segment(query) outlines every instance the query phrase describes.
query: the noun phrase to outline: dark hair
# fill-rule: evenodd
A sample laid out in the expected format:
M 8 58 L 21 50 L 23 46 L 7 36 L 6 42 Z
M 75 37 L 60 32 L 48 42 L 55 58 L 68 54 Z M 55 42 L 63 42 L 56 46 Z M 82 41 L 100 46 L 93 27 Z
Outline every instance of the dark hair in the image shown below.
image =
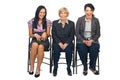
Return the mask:
M 41 5 L 42 6 L 38 6 L 38 9 L 37 7 L 34 19 L 32 27 L 33 25 L 33 28 L 37 28 L 39 17 L 39 12 L 42 10 L 40 9 L 45 9 L 45 15 L 43 19 L 42 20 L 43 29 L 46 29 L 47 25 L 46 20 L 47 11 L 45 7 Z
M 86 5 L 85 3 L 84 9 L 85 11 L 87 7 L 90 7 L 93 12 L 95 9 L 93 5 L 94 4 L 88 3 Z

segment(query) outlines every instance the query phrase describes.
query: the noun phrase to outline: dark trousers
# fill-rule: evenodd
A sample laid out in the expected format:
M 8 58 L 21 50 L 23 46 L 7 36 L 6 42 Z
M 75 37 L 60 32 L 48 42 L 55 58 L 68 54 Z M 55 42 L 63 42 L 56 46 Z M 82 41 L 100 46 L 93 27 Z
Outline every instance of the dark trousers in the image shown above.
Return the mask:
M 81 60 L 84 67 L 84 70 L 87 70 L 88 69 L 87 64 L 88 52 L 89 54 L 90 62 L 89 63 L 89 67 L 90 67 L 94 70 L 96 70 L 96 61 L 98 56 L 100 45 L 96 43 L 91 43 L 93 44 L 89 47 L 82 43 L 77 43 L 77 50 L 79 54 Z
M 72 47 L 71 46 L 67 46 L 64 50 L 61 49 L 59 45 L 55 44 L 53 44 L 53 48 L 54 54 L 53 52 L 54 64 L 54 70 L 57 70 L 58 66 L 58 62 L 60 57 L 60 52 L 65 52 L 65 55 L 67 64 L 67 68 L 70 69 L 72 57 Z

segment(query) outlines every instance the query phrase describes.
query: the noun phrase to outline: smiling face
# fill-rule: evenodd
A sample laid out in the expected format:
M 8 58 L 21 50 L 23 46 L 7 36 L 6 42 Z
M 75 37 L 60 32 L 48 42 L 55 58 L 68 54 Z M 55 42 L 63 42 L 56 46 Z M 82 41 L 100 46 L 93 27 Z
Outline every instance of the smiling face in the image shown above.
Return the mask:
M 87 8 L 84 10 L 86 17 L 86 19 L 91 19 L 94 11 L 89 7 L 85 7 Z
M 66 9 L 68 8 L 63 7 L 59 9 L 59 16 L 61 20 L 66 20 L 69 14 L 68 10 Z
M 67 14 L 65 11 L 62 11 L 62 13 L 61 11 L 59 15 L 61 20 L 66 20 L 68 15 Z
M 39 19 L 43 19 L 46 13 L 45 9 L 43 9 L 45 8 L 41 9 L 38 16 L 39 16 Z

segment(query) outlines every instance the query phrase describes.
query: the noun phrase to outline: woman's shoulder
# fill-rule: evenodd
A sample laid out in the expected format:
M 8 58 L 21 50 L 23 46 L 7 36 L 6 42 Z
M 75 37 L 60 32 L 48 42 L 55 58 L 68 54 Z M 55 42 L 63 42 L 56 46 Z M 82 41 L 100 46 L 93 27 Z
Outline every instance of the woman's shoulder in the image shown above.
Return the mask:
M 54 19 L 53 24 L 55 23 L 58 23 L 59 21 L 59 19 L 55 20 Z
M 51 20 L 47 19 L 46 18 L 47 26 L 49 26 L 49 28 L 52 24 Z
M 71 20 L 68 20 L 68 24 L 73 25 L 75 24 L 75 22 Z
M 98 21 L 98 18 L 94 16 L 93 19 L 93 20 Z
M 51 22 L 51 20 L 50 19 L 46 19 L 47 22 Z
M 33 22 L 34 20 L 34 18 L 33 18 L 29 20 L 28 23 L 28 24 Z
M 32 26 L 34 19 L 34 18 L 30 19 L 28 22 L 28 26 L 31 27 L 32 27 Z
M 68 19 L 68 23 L 74 23 L 74 21 Z
M 47 23 L 50 23 L 51 25 L 52 21 L 50 19 L 46 19 Z
M 81 20 L 85 20 L 85 15 L 82 16 L 77 19 Z

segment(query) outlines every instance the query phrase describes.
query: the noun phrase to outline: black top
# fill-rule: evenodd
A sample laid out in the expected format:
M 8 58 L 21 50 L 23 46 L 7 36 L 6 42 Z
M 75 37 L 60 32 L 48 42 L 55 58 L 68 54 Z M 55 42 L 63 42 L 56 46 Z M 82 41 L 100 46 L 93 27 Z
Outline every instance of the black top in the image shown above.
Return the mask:
M 55 20 L 54 22 L 53 20 L 52 29 L 52 33 L 53 43 L 55 44 L 59 44 L 59 42 L 70 44 L 71 44 L 74 39 L 75 29 L 75 25 L 73 21 L 68 20 L 68 23 L 65 23 L 64 29 L 62 26 L 62 23 L 58 23 L 59 20 Z

